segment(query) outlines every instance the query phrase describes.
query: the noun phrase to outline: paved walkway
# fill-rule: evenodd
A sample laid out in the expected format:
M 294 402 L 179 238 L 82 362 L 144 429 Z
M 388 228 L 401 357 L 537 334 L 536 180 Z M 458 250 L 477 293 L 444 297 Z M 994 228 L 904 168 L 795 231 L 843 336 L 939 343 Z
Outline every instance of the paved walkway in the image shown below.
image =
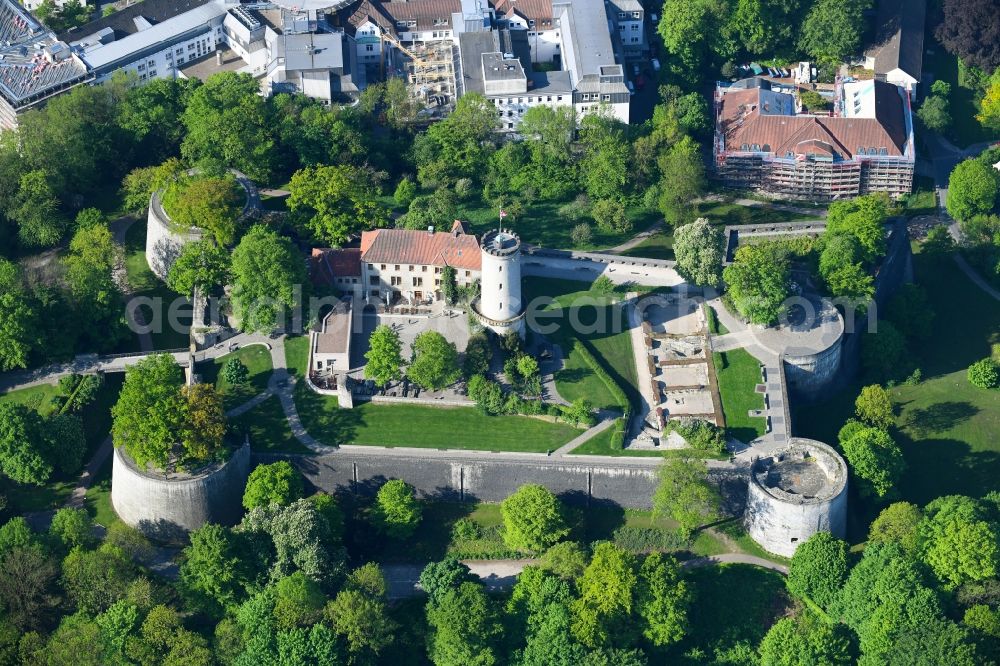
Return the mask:
M 612 254 L 620 254 L 632 249 L 640 245 L 646 240 L 654 236 L 664 230 L 665 225 L 663 220 L 659 220 L 645 230 L 637 234 L 629 240 L 611 248 L 601 251 Z
M 539 559 L 518 559 L 516 560 L 467 560 L 463 561 L 473 575 L 477 576 L 486 586 L 489 591 L 499 591 L 509 589 L 516 583 L 517 577 L 527 566 L 537 564 Z M 382 569 L 387 582 L 389 598 L 395 600 L 415 597 L 424 593 L 419 584 L 419 576 L 426 564 L 385 564 Z M 752 565 L 779 572 L 787 576 L 788 566 L 759 557 L 742 553 L 725 553 L 704 557 L 699 557 L 681 562 L 682 567 L 691 568 L 733 563 Z
M 598 416 L 599 419 L 597 423 L 575 438 L 552 452 L 551 456 L 560 457 L 569 453 L 613 425 L 620 414 L 601 411 Z

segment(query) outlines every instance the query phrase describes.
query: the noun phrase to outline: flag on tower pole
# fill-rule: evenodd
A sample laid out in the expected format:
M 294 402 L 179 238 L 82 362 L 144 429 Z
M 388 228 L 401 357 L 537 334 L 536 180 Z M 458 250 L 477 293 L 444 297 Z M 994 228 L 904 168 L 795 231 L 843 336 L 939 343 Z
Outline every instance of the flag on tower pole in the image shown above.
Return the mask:
M 502 223 L 503 219 L 509 214 L 506 211 L 501 208 L 499 211 L 499 230 L 502 231 Z

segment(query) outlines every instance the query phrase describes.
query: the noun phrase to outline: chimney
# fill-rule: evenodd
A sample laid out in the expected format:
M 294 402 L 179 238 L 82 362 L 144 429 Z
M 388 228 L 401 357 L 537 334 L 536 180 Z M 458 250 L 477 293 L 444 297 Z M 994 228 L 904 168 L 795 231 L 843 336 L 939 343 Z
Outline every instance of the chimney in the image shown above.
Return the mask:
M 427 229 L 428 233 L 433 234 L 434 232 L 434 227 L 433 225 L 429 225 Z

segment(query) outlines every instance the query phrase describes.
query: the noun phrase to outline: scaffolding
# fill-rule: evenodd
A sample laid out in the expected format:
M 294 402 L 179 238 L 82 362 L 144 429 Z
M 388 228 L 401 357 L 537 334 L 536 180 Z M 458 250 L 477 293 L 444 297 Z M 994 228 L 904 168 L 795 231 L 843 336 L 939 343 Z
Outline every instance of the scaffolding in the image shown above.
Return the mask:
M 416 42 L 405 45 L 397 37 L 393 29 L 380 19 L 373 19 L 378 26 L 382 43 L 382 57 L 383 77 L 387 72 L 390 76 L 402 74 L 406 78 L 411 96 L 428 106 L 441 106 L 452 107 L 457 97 L 456 90 L 455 62 L 456 58 L 455 48 L 450 38 L 425 42 Z M 393 52 L 388 46 L 394 47 L 405 59 L 398 69 L 394 67 L 390 59 Z M 388 62 L 388 73 L 385 69 Z

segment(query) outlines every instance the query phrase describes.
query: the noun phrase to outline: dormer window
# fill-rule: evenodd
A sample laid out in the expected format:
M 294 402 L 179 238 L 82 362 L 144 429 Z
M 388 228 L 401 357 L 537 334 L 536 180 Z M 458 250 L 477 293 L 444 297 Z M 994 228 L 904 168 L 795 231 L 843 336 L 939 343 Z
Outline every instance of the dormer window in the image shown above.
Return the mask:
M 857 151 L 858 154 L 861 155 L 866 155 L 867 153 L 865 148 L 863 147 L 859 147 Z
M 879 155 L 886 156 L 887 154 L 887 148 L 883 147 L 880 147 L 879 150 Z
M 794 154 L 793 151 L 786 151 L 785 157 L 789 159 L 790 159 L 794 158 Z
M 749 151 L 749 145 L 745 143 L 744 142 L 741 146 L 741 150 L 744 151 Z
M 760 150 L 760 145 L 755 143 L 751 145 L 751 150 L 755 152 L 759 152 Z
M 878 154 L 876 148 L 874 147 L 870 147 L 869 149 L 869 153 L 870 155 L 874 155 Z
M 763 152 L 771 152 L 771 148 L 769 144 L 763 144 L 762 148 Z

